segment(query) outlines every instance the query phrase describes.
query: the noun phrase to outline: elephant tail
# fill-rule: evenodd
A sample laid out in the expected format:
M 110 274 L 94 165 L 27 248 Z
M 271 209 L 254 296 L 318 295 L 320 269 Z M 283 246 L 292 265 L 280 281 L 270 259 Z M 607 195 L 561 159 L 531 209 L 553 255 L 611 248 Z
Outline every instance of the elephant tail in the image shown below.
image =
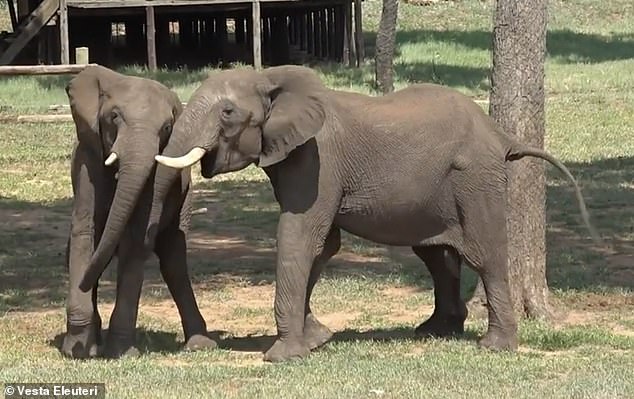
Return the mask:
M 509 148 L 507 151 L 505 159 L 507 161 L 515 161 L 527 156 L 539 158 L 548 162 L 561 171 L 572 183 L 574 187 L 576 197 L 582 218 L 591 235 L 593 240 L 598 244 L 601 242 L 600 237 L 596 230 L 590 222 L 590 216 L 583 196 L 576 180 L 567 167 L 559 160 L 544 150 L 530 147 L 522 144 L 505 135 L 509 140 Z

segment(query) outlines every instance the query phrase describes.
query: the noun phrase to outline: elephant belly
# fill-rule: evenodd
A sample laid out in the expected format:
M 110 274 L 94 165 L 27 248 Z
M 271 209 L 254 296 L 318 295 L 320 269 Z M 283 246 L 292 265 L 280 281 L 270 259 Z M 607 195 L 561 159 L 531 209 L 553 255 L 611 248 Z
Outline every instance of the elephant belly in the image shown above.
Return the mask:
M 352 234 L 380 244 L 399 246 L 414 246 L 435 243 L 448 243 L 449 237 L 453 237 L 459 229 L 457 212 L 453 204 L 453 198 L 445 198 L 440 202 L 422 198 L 411 201 L 394 201 L 383 203 L 372 203 L 368 206 L 360 206 L 344 208 L 337 214 L 334 221 L 335 225 Z

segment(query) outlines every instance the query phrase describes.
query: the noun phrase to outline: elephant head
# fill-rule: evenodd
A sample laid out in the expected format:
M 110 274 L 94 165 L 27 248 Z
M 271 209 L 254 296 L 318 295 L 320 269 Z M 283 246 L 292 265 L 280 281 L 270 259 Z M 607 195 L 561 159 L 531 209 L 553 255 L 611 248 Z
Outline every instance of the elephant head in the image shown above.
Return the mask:
M 127 223 L 136 205 L 138 198 L 155 166 L 154 158 L 166 144 L 171 133 L 174 122 L 183 109 L 177 95 L 161 84 L 152 80 L 122 75 L 102 66 L 90 66 L 73 78 L 66 87 L 78 140 L 92 150 L 93 154 L 104 162 L 104 168 L 114 168 L 119 175 L 112 203 L 101 238 L 92 258 L 80 287 L 85 291 L 89 290 L 97 280 L 112 257 Z
M 202 175 L 207 178 L 223 173 L 240 170 L 253 163 L 265 168 L 283 161 L 291 151 L 305 143 L 320 131 L 326 119 L 324 94 L 326 90 L 318 76 L 308 68 L 296 66 L 271 67 L 260 72 L 250 69 L 241 69 L 222 71 L 213 74 L 196 90 L 179 120 L 175 123 L 172 135 L 162 154 L 156 157 L 160 168 L 172 167 L 171 176 L 167 173 L 157 173 L 154 192 L 155 198 L 150 219 L 151 225 L 161 213 L 162 198 L 176 177 L 179 169 L 186 168 L 200 161 Z M 152 241 L 151 229 L 145 239 Z

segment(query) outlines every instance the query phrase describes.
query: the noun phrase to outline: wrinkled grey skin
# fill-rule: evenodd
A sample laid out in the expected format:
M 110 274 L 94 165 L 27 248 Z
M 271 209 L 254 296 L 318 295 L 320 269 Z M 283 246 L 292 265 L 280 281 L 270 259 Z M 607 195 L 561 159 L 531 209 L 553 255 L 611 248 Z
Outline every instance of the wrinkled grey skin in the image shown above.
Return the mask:
M 143 278 L 143 264 L 150 252 L 145 249 L 144 241 L 152 198 L 151 190 L 155 171 L 154 157 L 168 141 L 174 121 L 183 110 L 177 95 L 156 81 L 125 76 L 103 67 L 88 67 L 70 81 L 67 90 L 77 135 L 71 162 L 71 175 L 74 195 L 71 228 L 67 249 L 67 264 L 69 271 L 69 291 L 67 299 L 67 331 L 61 349 L 64 355 L 75 358 L 85 358 L 98 356 L 115 357 L 138 354 L 134 341 L 139 299 Z M 207 336 L 206 325 L 198 309 L 188 275 L 186 259 L 186 234 L 191 214 L 191 202 L 189 192 L 190 170 L 185 168 L 174 180 L 163 199 L 165 203 L 155 251 L 159 258 L 161 272 L 178 307 L 186 337 L 186 348 L 193 349 L 216 345 Z M 106 343 L 101 354 L 101 320 L 97 307 L 98 279 L 115 253 L 118 258 L 116 303 L 110 320 Z M 113 151 L 119 159 L 108 167 L 103 163 Z
M 526 147 L 504 133 L 472 100 L 456 91 L 432 84 L 415 85 L 386 96 L 378 97 L 328 90 L 311 70 L 303 67 L 274 67 L 262 71 L 240 70 L 220 72 L 210 77 L 196 92 L 176 124 L 169 143 L 157 161 L 177 168 L 184 166 L 179 158 L 197 146 L 206 150 L 201 162 L 203 176 L 210 178 L 217 174 L 241 169 L 254 162 L 264 169 L 271 182 L 281 211 L 278 228 L 275 311 L 279 338 L 265 354 L 265 361 L 280 361 L 304 356 L 331 338 L 331 332 L 315 318 L 310 309 L 310 296 L 325 262 L 339 250 L 340 229 L 381 244 L 411 247 L 427 266 L 434 280 L 435 310 L 431 317 L 415 329 L 419 336 L 444 336 L 463 332 L 467 310 L 459 291 L 461 261 L 473 268 L 483 280 L 487 298 L 489 317 L 488 330 L 479 342 L 480 346 L 500 350 L 514 350 L 517 346 L 517 328 L 509 294 L 505 213 L 507 174 L 505 163 L 529 155 L 547 160 L 565 173 L 574 184 L 584 220 L 592 231 L 583 199 L 574 179 L 561 163 L 543 151 Z M 156 180 L 155 202 L 170 182 Z M 153 207 L 150 224 L 161 209 L 158 201 Z

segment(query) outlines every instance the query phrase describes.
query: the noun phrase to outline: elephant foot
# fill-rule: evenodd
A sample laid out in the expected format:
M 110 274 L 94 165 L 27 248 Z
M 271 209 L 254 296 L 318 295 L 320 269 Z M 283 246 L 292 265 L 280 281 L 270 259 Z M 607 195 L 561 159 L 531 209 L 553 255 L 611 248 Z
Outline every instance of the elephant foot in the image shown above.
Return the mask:
M 517 350 L 518 344 L 517 333 L 515 332 L 504 331 L 500 329 L 492 329 L 490 328 L 484 336 L 479 340 L 478 345 L 479 347 L 488 349 L 494 351 L 508 351 L 513 352 Z
M 99 353 L 99 344 L 101 341 L 101 323 L 93 323 L 83 326 L 76 326 L 68 325 L 66 334 L 65 334 L 61 348 L 61 353 L 67 357 L 77 359 L 84 359 L 97 357 Z
M 460 316 L 442 315 L 443 316 L 434 313 L 430 318 L 418 326 L 415 330 L 415 335 L 420 338 L 438 338 L 451 337 L 463 334 L 464 332 L 464 318 Z
M 186 351 L 196 351 L 210 349 L 214 349 L 217 347 L 217 343 L 212 339 L 205 335 L 199 334 L 195 334 L 189 338 L 185 344 L 184 349 Z
M 125 336 L 110 334 L 109 332 L 103 354 L 105 358 L 113 359 L 130 358 L 139 357 L 141 353 L 138 348 L 135 347 L 134 338 Z
M 300 359 L 308 356 L 310 352 L 309 347 L 301 339 L 280 339 L 278 338 L 273 345 L 264 355 L 264 361 L 276 363 L 294 359 Z
M 305 319 L 304 330 L 304 340 L 309 349 L 312 350 L 317 348 L 321 346 L 325 343 L 330 340 L 333 335 L 332 331 L 327 327 L 317 320 L 315 316 L 311 313 L 308 313 Z

